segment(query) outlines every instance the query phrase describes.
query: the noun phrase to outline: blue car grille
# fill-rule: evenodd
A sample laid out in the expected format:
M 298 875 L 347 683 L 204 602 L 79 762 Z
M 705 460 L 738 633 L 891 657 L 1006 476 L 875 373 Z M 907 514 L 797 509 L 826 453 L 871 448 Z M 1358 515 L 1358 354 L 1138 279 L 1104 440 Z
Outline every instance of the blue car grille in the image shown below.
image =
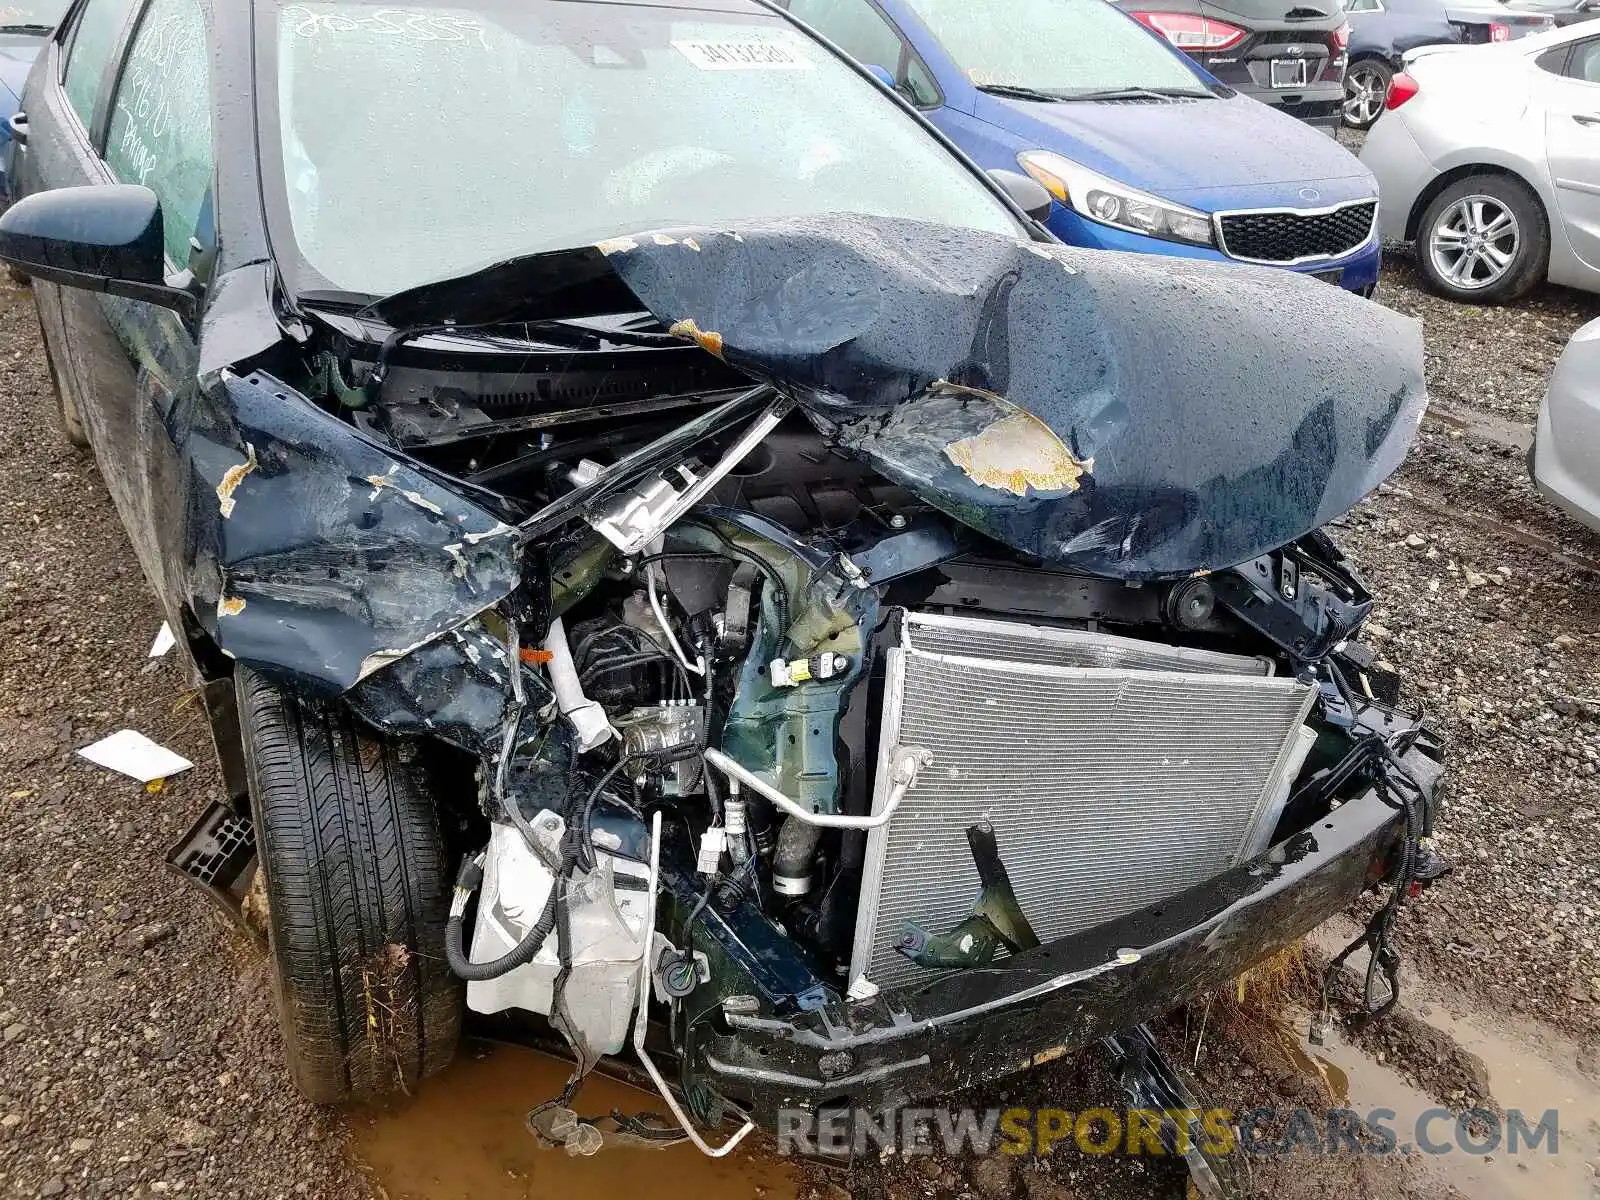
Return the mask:
M 1328 211 L 1306 212 L 1271 210 L 1222 214 L 1217 219 L 1220 245 L 1225 255 L 1247 261 L 1274 264 L 1290 264 L 1322 258 L 1334 258 L 1354 250 L 1366 242 L 1371 235 L 1378 205 L 1375 200 L 1350 203 Z

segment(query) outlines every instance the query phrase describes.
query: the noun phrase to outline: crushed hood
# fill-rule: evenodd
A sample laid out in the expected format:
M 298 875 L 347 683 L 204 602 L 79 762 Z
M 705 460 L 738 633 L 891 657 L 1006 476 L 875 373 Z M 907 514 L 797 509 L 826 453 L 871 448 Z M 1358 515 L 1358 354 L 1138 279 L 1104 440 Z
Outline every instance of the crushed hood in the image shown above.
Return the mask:
M 1173 258 L 1093 251 L 890 219 L 832 216 L 743 225 L 734 230 L 678 229 L 616 239 L 593 248 L 532 256 L 382 300 L 374 311 L 394 325 L 449 320 L 466 324 L 603 311 L 630 293 L 666 326 L 747 373 L 792 395 L 844 450 L 963 523 L 1028 555 L 1088 572 L 1128 579 L 1168 578 L 1238 564 L 1289 542 L 1345 512 L 1399 466 L 1426 406 L 1420 326 L 1413 320 L 1293 272 Z

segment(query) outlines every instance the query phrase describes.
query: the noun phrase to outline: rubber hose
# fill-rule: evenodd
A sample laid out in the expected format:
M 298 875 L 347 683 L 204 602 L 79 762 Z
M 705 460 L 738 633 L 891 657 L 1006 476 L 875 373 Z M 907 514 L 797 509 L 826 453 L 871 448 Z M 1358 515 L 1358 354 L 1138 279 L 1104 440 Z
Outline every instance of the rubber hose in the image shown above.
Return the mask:
M 786 891 L 781 882 L 805 880 L 807 884 L 805 891 L 809 892 L 815 854 L 822 832 L 822 828 L 790 816 L 785 821 L 779 833 L 772 863 L 773 887 L 782 894 L 792 895 L 806 894 L 799 891 Z
M 463 932 L 465 914 L 448 916 L 445 930 L 445 951 L 448 964 L 454 974 L 466 981 L 484 981 L 496 979 L 533 960 L 554 929 L 556 921 L 557 889 L 553 886 L 537 922 L 517 945 L 500 958 L 489 962 L 471 962 L 464 951 Z

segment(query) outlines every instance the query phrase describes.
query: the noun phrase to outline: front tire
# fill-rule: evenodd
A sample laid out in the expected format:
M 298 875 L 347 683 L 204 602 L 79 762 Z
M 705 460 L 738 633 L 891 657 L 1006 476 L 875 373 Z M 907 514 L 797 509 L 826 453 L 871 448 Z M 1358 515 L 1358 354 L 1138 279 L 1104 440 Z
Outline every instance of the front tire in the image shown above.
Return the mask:
M 1549 224 L 1537 196 L 1521 181 L 1506 175 L 1486 174 L 1459 179 L 1442 190 L 1429 204 L 1419 221 L 1416 247 L 1418 264 L 1431 289 L 1448 298 L 1467 303 L 1500 304 L 1522 297 L 1547 274 L 1550 238 Z
M 1342 113 L 1346 126 L 1360 130 L 1369 129 L 1383 111 L 1385 98 L 1394 73 L 1388 64 L 1379 59 L 1363 59 L 1349 66 L 1345 74 Z
M 445 965 L 444 932 L 452 886 L 436 809 L 413 768 L 401 760 L 396 747 L 359 728 L 346 710 L 292 696 L 246 668 L 236 671 L 241 730 L 259 858 L 267 897 L 269 942 L 288 1066 L 301 1093 L 318 1103 L 373 1103 L 412 1093 L 420 1081 L 448 1064 L 459 1039 L 465 989 Z

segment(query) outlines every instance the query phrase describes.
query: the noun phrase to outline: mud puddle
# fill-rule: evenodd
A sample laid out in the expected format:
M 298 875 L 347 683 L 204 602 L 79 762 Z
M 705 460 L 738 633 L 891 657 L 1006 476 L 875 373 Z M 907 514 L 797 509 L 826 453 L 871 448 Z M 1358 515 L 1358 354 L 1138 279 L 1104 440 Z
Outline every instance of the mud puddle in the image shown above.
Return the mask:
M 562 1150 L 542 1147 L 524 1124 L 529 1109 L 562 1091 L 569 1065 L 532 1050 L 496 1043 L 473 1045 L 402 1110 L 351 1116 L 355 1156 L 392 1200 L 572 1200 L 647 1197 L 664 1200 L 795 1200 L 799 1192 L 798 1173 L 791 1164 L 741 1148 L 726 1160 L 710 1160 L 688 1143 L 662 1148 L 608 1145 L 591 1158 L 570 1157 Z M 576 1105 L 581 1113 L 600 1115 L 615 1109 L 628 1114 L 665 1109 L 660 1097 L 596 1074 L 587 1081 Z
M 1438 1101 L 1412 1085 L 1391 1068 L 1334 1035 L 1325 1046 L 1310 1046 L 1301 1037 L 1296 1053 L 1311 1073 L 1325 1079 L 1337 1105 L 1355 1110 L 1363 1120 L 1376 1109 L 1389 1109 L 1395 1116 L 1386 1122 L 1402 1150 L 1415 1149 L 1423 1177 L 1452 1188 L 1468 1200 L 1591 1200 L 1600 1195 L 1590 1163 L 1600 1150 L 1594 1123 L 1600 1111 L 1600 1093 L 1530 1058 L 1484 1058 L 1495 1083 L 1495 1096 L 1505 1110 L 1519 1110 L 1529 1131 L 1538 1126 L 1548 1109 L 1557 1111 L 1558 1153 L 1548 1153 L 1548 1140 L 1511 1156 L 1505 1149 L 1506 1124 L 1494 1124 L 1467 1131 L 1465 1149 L 1454 1121 Z M 1495 1044 L 1491 1036 L 1481 1043 L 1486 1050 Z M 1433 1149 L 1424 1149 L 1424 1137 Z
M 1392 1110 L 1393 1119 L 1386 1121 L 1401 1149 L 1415 1149 L 1423 1175 L 1444 1190 L 1446 1184 L 1468 1200 L 1600 1200 L 1600 1084 L 1577 1071 L 1578 1049 L 1555 1030 L 1491 1023 L 1456 996 L 1444 1003 L 1437 988 L 1423 987 L 1421 1000 L 1401 1006 L 1406 1017 L 1429 1027 L 1483 1063 L 1492 1099 L 1505 1113 L 1462 1131 L 1441 1099 L 1419 1088 L 1389 1064 L 1343 1037 L 1337 1027 L 1325 1045 L 1313 1046 L 1306 1039 L 1307 1013 L 1295 1013 L 1281 1034 L 1287 1050 L 1310 1076 L 1322 1078 L 1335 1105 L 1352 1109 L 1364 1120 L 1376 1109 Z M 1558 1137 L 1554 1154 L 1547 1137 L 1531 1149 L 1525 1131 L 1535 1131 L 1553 1110 Z M 1514 1113 L 1521 1115 L 1520 1152 L 1508 1153 Z

